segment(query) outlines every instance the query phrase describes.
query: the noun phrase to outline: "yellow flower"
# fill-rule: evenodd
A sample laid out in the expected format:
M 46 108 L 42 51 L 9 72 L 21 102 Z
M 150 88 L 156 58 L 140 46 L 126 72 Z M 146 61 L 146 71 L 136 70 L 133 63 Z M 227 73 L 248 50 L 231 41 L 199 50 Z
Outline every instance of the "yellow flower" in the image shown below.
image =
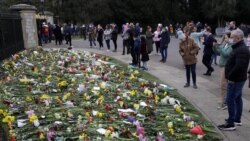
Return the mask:
M 152 91 L 147 88 L 144 90 L 144 94 L 148 95 L 150 98 L 152 95 Z
M 130 92 L 130 96 L 135 96 L 137 91 L 135 90 L 131 90 Z
M 28 84 L 30 81 L 30 79 L 24 78 L 23 79 L 19 79 L 19 81 L 23 84 Z
M 120 107 L 123 107 L 124 103 L 123 101 L 119 101 L 118 104 L 119 102 Z
M 174 135 L 174 130 L 175 129 L 172 128 L 168 129 L 168 132 L 171 134 L 169 135 Z
M 105 133 L 105 138 L 109 138 L 111 135 L 111 131 L 109 130 L 108 129 Z
M 128 78 L 131 80 L 136 79 L 136 78 L 132 73 L 131 76 Z
M 50 96 L 46 94 L 43 94 L 40 98 L 43 100 L 50 99 Z
M 180 106 L 176 106 L 175 109 L 175 110 L 177 113 L 181 113 L 182 111 L 181 107 Z
M 61 88 L 68 86 L 67 85 L 67 81 L 61 81 L 58 83 L 58 87 Z
M 34 73 L 38 73 L 39 71 L 38 67 L 34 67 Z
M 106 82 L 101 82 L 99 86 L 101 89 L 105 89 L 106 87 Z
M 135 104 L 133 105 L 136 110 L 138 110 L 140 106 L 139 104 Z
M 86 112 L 85 115 L 88 119 L 90 117 L 90 113 L 88 112 Z
M 0 109 L 0 115 L 4 113 L 4 110 L 2 109 Z
M 32 100 L 33 99 L 29 96 L 26 96 L 25 100 L 27 101 L 25 102 L 31 102 Z
M 15 118 L 14 116 L 5 116 L 5 118 L 1 121 L 4 123 L 10 123 L 14 122 Z
M 48 81 L 50 81 L 52 77 L 52 75 L 48 75 L 46 79 Z
M 102 118 L 103 117 L 103 113 L 99 112 L 97 112 L 97 116 L 98 118 Z
M 139 74 L 139 71 L 137 70 L 135 70 L 134 73 L 134 74 L 138 75 L 136 74 Z
M 70 112 L 67 113 L 69 118 L 72 118 L 73 116 L 74 115 Z
M 39 139 L 45 139 L 44 133 L 42 133 L 39 135 Z
M 71 93 L 66 93 L 63 97 L 63 101 L 67 100 L 71 95 Z
M 32 123 L 36 120 L 38 120 L 38 117 L 35 115 L 33 115 L 29 117 L 29 121 Z
M 155 95 L 155 102 L 158 103 L 159 99 L 160 99 L 158 95 Z
M 104 97 L 102 96 L 100 96 L 97 101 L 98 106 L 99 105 L 102 105 L 104 100 Z

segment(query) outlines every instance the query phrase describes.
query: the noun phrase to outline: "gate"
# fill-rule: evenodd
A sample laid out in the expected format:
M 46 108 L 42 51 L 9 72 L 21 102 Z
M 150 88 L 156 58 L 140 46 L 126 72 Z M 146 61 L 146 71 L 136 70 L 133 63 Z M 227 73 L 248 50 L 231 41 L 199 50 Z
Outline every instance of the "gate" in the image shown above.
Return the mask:
M 21 18 L 19 14 L 17 13 L 0 13 L 0 60 L 2 60 L 9 57 L 14 54 L 22 50 L 24 50 L 24 45 L 22 27 L 21 22 Z

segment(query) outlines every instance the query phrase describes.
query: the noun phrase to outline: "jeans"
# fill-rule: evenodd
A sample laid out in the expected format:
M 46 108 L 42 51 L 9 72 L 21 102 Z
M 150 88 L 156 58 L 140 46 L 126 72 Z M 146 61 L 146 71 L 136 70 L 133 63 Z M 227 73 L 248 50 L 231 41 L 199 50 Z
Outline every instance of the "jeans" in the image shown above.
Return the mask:
M 243 109 L 242 92 L 243 86 L 244 88 L 245 81 L 241 81 L 243 82 L 235 82 L 234 84 L 228 83 L 227 88 L 227 101 L 228 111 L 229 117 L 227 121 L 228 124 L 234 125 L 234 122 L 241 122 L 242 111 Z
M 193 65 L 185 65 L 186 71 L 186 73 L 187 83 L 190 84 L 190 72 L 192 75 L 193 84 L 196 84 L 196 64 L 191 64 Z
M 156 49 L 156 53 L 160 52 L 159 51 L 160 45 L 160 41 L 155 41 Z
M 110 40 L 106 40 L 106 44 L 109 51 L 110 49 Z
M 93 43 L 95 47 L 96 45 L 95 40 L 90 40 L 90 46 L 91 48 Z
M 164 62 L 166 62 L 167 58 L 167 50 L 168 48 L 166 46 L 165 48 L 161 48 L 161 54 L 163 63 Z
M 211 62 L 212 65 L 214 61 L 214 64 L 217 64 L 217 56 L 214 52 L 212 55 Z

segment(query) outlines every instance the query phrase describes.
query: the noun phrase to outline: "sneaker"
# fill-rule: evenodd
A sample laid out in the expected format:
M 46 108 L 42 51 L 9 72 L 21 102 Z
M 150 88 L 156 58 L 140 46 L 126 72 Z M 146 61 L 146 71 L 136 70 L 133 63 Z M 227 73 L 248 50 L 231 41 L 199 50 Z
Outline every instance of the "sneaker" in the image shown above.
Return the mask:
M 217 108 L 218 110 L 222 109 L 220 110 L 226 110 L 228 108 L 226 104 L 223 104 L 218 107 Z
M 233 123 L 237 126 L 242 126 L 242 122 L 235 122 Z
M 186 83 L 184 86 L 184 88 L 190 87 L 190 84 Z
M 227 123 L 220 125 L 217 127 L 221 130 L 226 131 L 232 131 L 236 130 L 236 129 L 235 125 L 231 125 Z
M 243 125 L 242 122 L 235 122 L 233 123 L 237 126 L 242 126 Z M 226 123 L 228 119 L 225 119 Z
M 194 89 L 198 89 L 197 85 L 195 83 L 193 86 Z

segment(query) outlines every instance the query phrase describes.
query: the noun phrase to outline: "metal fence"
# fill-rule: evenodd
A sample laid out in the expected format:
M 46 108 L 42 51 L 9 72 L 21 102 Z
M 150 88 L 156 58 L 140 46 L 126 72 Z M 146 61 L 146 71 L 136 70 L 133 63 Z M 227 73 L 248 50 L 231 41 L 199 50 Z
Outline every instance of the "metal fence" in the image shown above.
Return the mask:
M 22 29 L 21 22 L 21 18 L 19 14 L 17 13 L 0 13 L 0 60 L 2 60 L 9 57 L 14 54 L 22 50 L 24 50 L 24 45 Z

